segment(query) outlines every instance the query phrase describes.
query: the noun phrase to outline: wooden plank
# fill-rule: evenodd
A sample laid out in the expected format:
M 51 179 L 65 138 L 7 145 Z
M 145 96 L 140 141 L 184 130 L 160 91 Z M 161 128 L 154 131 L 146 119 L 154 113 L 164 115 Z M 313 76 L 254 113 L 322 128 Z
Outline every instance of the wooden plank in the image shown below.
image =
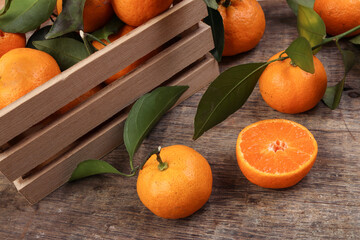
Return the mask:
M 53 156 L 56 153 L 60 151 L 115 114 L 131 103 L 137 98 L 165 81 L 201 57 L 213 48 L 213 44 L 210 29 L 206 24 L 202 23 L 197 30 L 189 34 L 162 52 L 133 72 L 121 79 L 108 86 L 94 96 L 85 103 L 74 109 L 61 117 L 53 123 L 25 139 L 6 151 L 0 154 L 0 171 L 11 181 L 13 181 Z
M 121 38 L 102 50 L 95 53 L 42 85 L 8 106 L 0 110 L 0 146 L 4 144 L 13 138 L 47 117 L 68 103 L 99 84 L 106 79 L 148 53 L 157 48 L 203 19 L 207 14 L 206 7 L 202 0 L 184 0 L 167 11 L 144 24 L 125 36 Z
M 92 135 L 88 137 L 80 143 L 72 150 L 63 155 L 55 162 L 36 174 L 24 180 L 19 178 L 14 183 L 20 192 L 30 203 L 34 204 L 62 185 L 67 182 L 78 163 L 84 160 L 92 158 L 100 158 L 122 143 L 123 127 L 124 122 L 127 116 L 127 112 L 119 116 L 108 124 Z M 213 58 L 208 55 L 207 57 L 186 71 L 169 83 L 169 85 L 189 85 L 190 87 L 179 100 L 176 105 L 183 101 L 198 91 L 217 77 L 219 73 L 217 62 Z

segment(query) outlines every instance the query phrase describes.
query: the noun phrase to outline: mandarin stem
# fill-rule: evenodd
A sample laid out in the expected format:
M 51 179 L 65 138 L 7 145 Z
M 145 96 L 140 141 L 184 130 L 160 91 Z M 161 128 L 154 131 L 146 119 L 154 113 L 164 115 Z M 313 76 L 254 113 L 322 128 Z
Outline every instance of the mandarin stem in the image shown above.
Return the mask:
M 158 169 L 161 171 L 163 171 L 167 169 L 168 168 L 168 164 L 167 163 L 162 161 L 161 157 L 160 156 L 161 148 L 159 145 L 158 150 L 157 154 L 156 152 L 157 160 L 159 162 Z
M 231 4 L 231 0 L 225 0 L 225 1 L 222 5 L 226 8 L 230 6 Z

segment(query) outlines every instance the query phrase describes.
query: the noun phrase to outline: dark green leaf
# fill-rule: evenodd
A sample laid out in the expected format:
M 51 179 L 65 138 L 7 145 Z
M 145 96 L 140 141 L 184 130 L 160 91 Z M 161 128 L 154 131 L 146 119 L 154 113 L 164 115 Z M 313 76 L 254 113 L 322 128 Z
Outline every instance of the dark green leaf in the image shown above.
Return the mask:
M 219 75 L 209 87 L 203 96 L 198 106 L 194 125 L 195 129 L 194 136 L 195 140 L 200 137 L 203 133 L 225 120 L 225 119 L 236 111 L 241 108 L 251 94 L 258 80 L 268 63 L 261 62 L 263 63 L 253 63 L 236 66 L 229 69 Z
M 288 4 L 295 14 L 296 16 L 298 13 L 298 5 L 301 5 L 309 8 L 313 8 L 315 1 L 316 0 L 287 0 L 287 2 Z
M 290 58 L 292 62 L 293 63 L 298 66 L 303 70 L 310 73 L 315 73 L 312 50 L 310 44 L 307 40 L 307 39 L 303 37 L 299 37 L 291 43 L 291 44 L 285 51 Z
M 0 16 L 0 29 L 5 32 L 20 33 L 25 33 L 33 30 L 40 26 L 44 22 L 50 17 L 55 6 L 57 0 L 13 0 L 10 5 L 6 13 Z
M 151 130 L 160 119 L 177 101 L 180 97 L 188 88 L 188 86 L 170 86 L 168 87 L 160 87 L 156 89 L 150 93 L 146 94 L 136 101 L 131 110 L 125 123 L 124 130 L 124 143 L 128 152 L 130 157 L 131 162 L 136 151 L 144 139 Z
M 9 8 L 12 1 L 13 0 L 5 0 L 5 3 L 3 7 L 0 11 L 0 16 L 6 13 Z
M 335 86 L 327 87 L 326 91 L 323 97 L 324 102 L 329 108 L 333 110 L 337 108 L 339 105 L 345 83 L 346 77 L 349 71 L 351 70 L 355 63 L 355 55 L 352 51 L 346 50 L 342 50 L 338 42 L 338 40 L 336 43 L 338 48 L 342 55 L 344 66 L 345 68 L 344 75 L 341 81 L 337 84 Z
M 358 45 L 360 45 L 360 35 L 359 35 L 355 37 L 350 40 L 351 43 Z
M 120 175 L 124 175 L 108 163 L 104 161 L 98 160 L 88 160 L 81 162 L 77 167 L 72 174 L 71 179 L 70 177 L 69 182 L 81 179 L 87 177 L 100 174 L 111 173 Z
M 319 15 L 311 8 L 306 7 L 299 5 L 297 22 L 297 26 L 300 37 L 301 36 L 305 37 L 309 42 L 311 46 L 312 47 L 313 47 L 321 43 L 326 36 L 326 27 L 323 21 Z M 314 50 L 314 54 L 321 50 L 318 48 Z
M 210 26 L 211 26 L 213 38 L 215 46 L 215 47 L 211 52 L 212 54 L 219 63 L 221 60 L 224 47 L 224 28 L 223 21 L 222 17 L 218 11 L 208 7 L 208 15 L 204 20 L 204 22 Z
M 33 41 L 37 41 L 44 40 L 46 35 L 49 31 L 51 27 L 50 25 L 48 26 L 46 26 L 34 32 L 32 36 L 29 39 L 27 43 L 26 47 L 36 49 L 36 48 L 32 43 Z M 71 32 L 71 33 L 66 34 L 62 37 L 66 38 L 65 37 L 74 39 L 78 41 L 82 41 L 82 40 L 79 34 L 75 32 Z
M 71 38 L 57 38 L 55 39 L 39 41 L 34 41 L 33 44 L 36 48 L 49 54 L 56 60 L 60 67 L 62 71 L 63 71 L 77 63 L 82 60 L 89 56 L 83 43 Z
M 124 25 L 124 23 L 115 15 L 113 15 L 112 19 L 103 27 L 100 29 L 91 34 L 101 40 L 105 39 L 109 44 L 110 42 L 108 37 L 113 34 L 117 33 Z
M 208 7 L 213 9 L 216 10 L 218 9 L 218 5 L 216 1 L 217 0 L 204 0 L 205 4 L 206 3 Z
M 31 43 L 34 41 L 38 41 L 45 40 L 45 36 L 49 31 L 51 27 L 52 26 L 46 26 L 34 32 L 30 38 L 29 39 L 27 43 L 26 47 L 36 49 L 36 47 Z
M 83 30 L 83 13 L 84 5 L 86 0 L 63 0 L 63 6 L 62 11 L 57 18 L 48 34 L 46 35 L 46 39 L 49 39 L 58 37 L 68 33 L 80 30 Z

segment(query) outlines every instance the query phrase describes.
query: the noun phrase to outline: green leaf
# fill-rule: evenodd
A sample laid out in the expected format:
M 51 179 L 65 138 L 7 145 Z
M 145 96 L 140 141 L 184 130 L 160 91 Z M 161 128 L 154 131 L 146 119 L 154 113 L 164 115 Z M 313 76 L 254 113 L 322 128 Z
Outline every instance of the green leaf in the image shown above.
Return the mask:
M 303 37 L 299 37 L 291 43 L 291 44 L 285 51 L 290 58 L 292 62 L 293 63 L 298 66 L 303 70 L 312 74 L 315 73 L 312 50 L 310 44 L 307 40 L 307 39 Z
M 26 46 L 27 48 L 31 48 L 36 49 L 36 48 L 32 43 L 32 42 L 37 41 L 45 40 L 45 36 L 49 31 L 51 27 L 52 26 L 46 26 L 34 32 L 30 38 L 29 39 Z
M 113 16 L 109 22 L 104 26 L 100 29 L 91 34 L 101 40 L 105 39 L 108 43 L 110 43 L 109 36 L 118 32 L 124 25 L 124 23 L 115 15 L 113 15 Z
M 108 163 L 104 161 L 98 160 L 87 160 L 82 162 L 77 166 L 77 167 L 72 174 L 71 179 L 70 177 L 69 182 L 81 179 L 87 177 L 101 174 L 110 173 L 116 174 L 124 176 L 124 174 L 120 172 L 115 168 Z
M 5 13 L 0 16 L 0 29 L 5 32 L 18 33 L 25 33 L 33 30 L 40 26 L 44 22 L 50 17 L 55 6 L 57 0 L 13 0 L 10 5 L 8 9 Z
M 58 37 L 68 33 L 80 30 L 83 30 L 83 13 L 84 5 L 86 0 L 63 0 L 63 7 L 62 11 L 57 18 L 48 34 L 46 35 L 46 39 L 50 39 Z
M 229 116 L 242 107 L 252 92 L 257 83 L 258 80 L 265 68 L 269 63 L 262 62 L 260 63 L 253 63 L 236 66 L 227 70 L 220 75 L 213 81 L 201 99 L 197 109 L 194 126 L 195 130 L 193 138 L 195 140 L 201 136 L 205 132 L 223 121 Z
M 9 8 L 12 1 L 13 0 L 5 0 L 5 3 L 3 7 L 0 11 L 0 16 L 6 13 Z
M 208 7 L 213 9 L 216 10 L 218 9 L 218 5 L 216 1 L 217 0 L 204 0 L 205 4 L 206 3 Z
M 327 107 L 328 106 L 332 110 L 336 109 L 339 105 L 345 83 L 346 77 L 349 71 L 351 70 L 355 63 L 355 55 L 352 51 L 346 50 L 342 50 L 338 42 L 336 40 L 336 44 L 338 48 L 342 55 L 344 66 L 345 68 L 344 75 L 341 81 L 337 84 L 335 86 L 327 87 L 326 91 L 323 97 L 323 100 Z
M 135 153 L 143 140 L 155 125 L 160 119 L 177 101 L 180 97 L 188 88 L 188 86 L 169 86 L 167 87 L 160 87 L 156 89 L 150 93 L 146 94 L 136 101 L 131 110 L 125 123 L 124 130 L 124 141 L 125 145 L 130 157 L 131 162 Z
M 351 43 L 358 45 L 360 45 L 360 35 L 359 35 L 355 37 L 350 40 Z
M 297 26 L 299 35 L 306 38 L 309 42 L 311 46 L 312 47 L 313 47 L 321 43 L 326 36 L 326 28 L 325 24 L 319 15 L 311 8 L 306 7 L 299 5 L 297 22 Z M 320 48 L 318 48 L 314 50 L 314 54 L 316 54 L 319 50 L 320 52 Z
M 314 6 L 315 0 L 287 0 L 287 2 L 288 4 L 295 14 L 296 16 L 298 13 L 298 5 L 304 6 L 309 8 L 313 8 Z
M 208 7 L 208 15 L 204 20 L 204 22 L 210 26 L 211 26 L 214 43 L 215 47 L 211 52 L 212 54 L 219 63 L 221 60 L 224 47 L 224 28 L 223 21 L 222 17 L 218 11 Z
M 46 52 L 52 56 L 56 60 L 60 67 L 62 71 L 63 71 L 77 63 L 82 60 L 89 56 L 83 43 L 71 38 L 63 38 L 58 38 L 49 40 L 37 41 L 32 42 L 35 47 L 39 50 Z

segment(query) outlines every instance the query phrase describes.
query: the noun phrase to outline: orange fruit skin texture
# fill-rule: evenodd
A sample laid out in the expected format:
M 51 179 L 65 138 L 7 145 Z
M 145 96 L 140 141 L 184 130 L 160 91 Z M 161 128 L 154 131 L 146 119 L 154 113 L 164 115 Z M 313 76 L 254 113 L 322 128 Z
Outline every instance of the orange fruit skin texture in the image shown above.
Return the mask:
M 160 51 L 157 49 L 141 58 L 137 60 L 133 63 L 120 71 L 107 79 L 105 82 L 108 84 L 110 84 L 116 80 L 130 72 L 155 55 Z M 136 28 L 128 25 L 125 25 L 118 33 L 114 34 L 109 37 L 110 42 L 112 42 L 116 40 L 130 32 Z M 98 50 L 103 49 L 105 46 L 95 41 L 91 44 Z M 101 41 L 107 44 L 109 43 L 104 39 Z
M 328 34 L 333 35 L 337 35 L 345 32 L 359 25 L 360 25 L 360 0 L 316 0 L 314 5 L 314 9 L 320 16 L 323 20 L 326 26 L 326 30 Z M 360 30 L 348 35 L 348 37 L 360 34 Z
M 264 33 L 266 24 L 265 19 L 264 13 L 259 3 L 255 0 L 232 0 L 230 6 L 226 8 L 221 3 L 218 8 L 218 9 L 223 19 L 225 35 L 225 43 L 224 47 L 223 56 L 230 56 L 234 55 L 251 50 L 259 43 Z
M 78 105 L 85 101 L 98 92 L 103 88 L 101 86 L 97 86 L 74 100 L 65 106 L 58 110 L 56 114 L 60 114 L 60 115 L 64 114 L 74 108 Z
M 103 26 L 109 21 L 112 16 L 114 12 L 112 8 L 110 0 L 86 0 L 83 13 L 84 32 L 92 32 L 98 29 Z M 60 14 L 62 10 L 62 0 L 57 0 L 57 10 L 58 14 Z
M 282 61 L 277 61 L 272 63 L 266 67 L 259 80 L 260 93 L 267 104 L 274 109 L 280 112 L 292 114 L 304 112 L 313 108 L 321 99 L 326 91 L 327 83 L 327 78 L 325 69 L 321 62 L 314 55 L 313 58 L 315 69 L 315 73 L 311 74 L 306 72 L 301 69 L 290 64 L 291 60 L 289 58 Z M 268 60 L 270 61 L 279 57 L 282 52 L 279 52 Z M 288 55 L 282 54 L 283 58 Z
M 291 187 L 300 181 L 310 170 L 315 162 L 318 150 L 317 142 L 312 134 L 303 126 L 297 123 L 283 119 L 273 119 L 258 122 L 250 125 L 241 131 L 237 140 L 236 153 L 238 164 L 242 172 L 249 181 L 259 186 L 266 188 L 274 188 L 274 189 Z M 283 150 L 274 151 L 274 145 L 276 149 L 276 140 L 287 147 Z
M 6 53 L 11 50 L 17 48 L 24 48 L 26 45 L 26 39 L 25 34 L 19 33 L 10 33 L 4 32 L 0 30 L 0 58 Z
M 177 219 L 189 216 L 201 208 L 208 200 L 211 194 L 213 177 L 210 166 L 205 158 L 193 149 L 182 145 L 174 145 L 162 149 L 160 153 L 163 162 L 168 163 L 168 168 L 162 172 L 158 168 L 158 162 L 156 159 L 156 155 L 152 155 L 139 173 L 137 184 L 137 192 L 141 201 L 151 212 L 160 217 L 170 219 Z
M 10 51 L 0 58 L 0 109 L 1 109 L 18 99 L 49 80 L 60 73 L 60 69 L 56 61 L 48 54 L 38 50 L 27 48 L 18 48 Z
M 116 14 L 121 20 L 127 24 L 135 27 L 139 26 L 158 15 L 166 10 L 170 7 L 174 0 L 111 0 L 112 5 L 114 10 Z

